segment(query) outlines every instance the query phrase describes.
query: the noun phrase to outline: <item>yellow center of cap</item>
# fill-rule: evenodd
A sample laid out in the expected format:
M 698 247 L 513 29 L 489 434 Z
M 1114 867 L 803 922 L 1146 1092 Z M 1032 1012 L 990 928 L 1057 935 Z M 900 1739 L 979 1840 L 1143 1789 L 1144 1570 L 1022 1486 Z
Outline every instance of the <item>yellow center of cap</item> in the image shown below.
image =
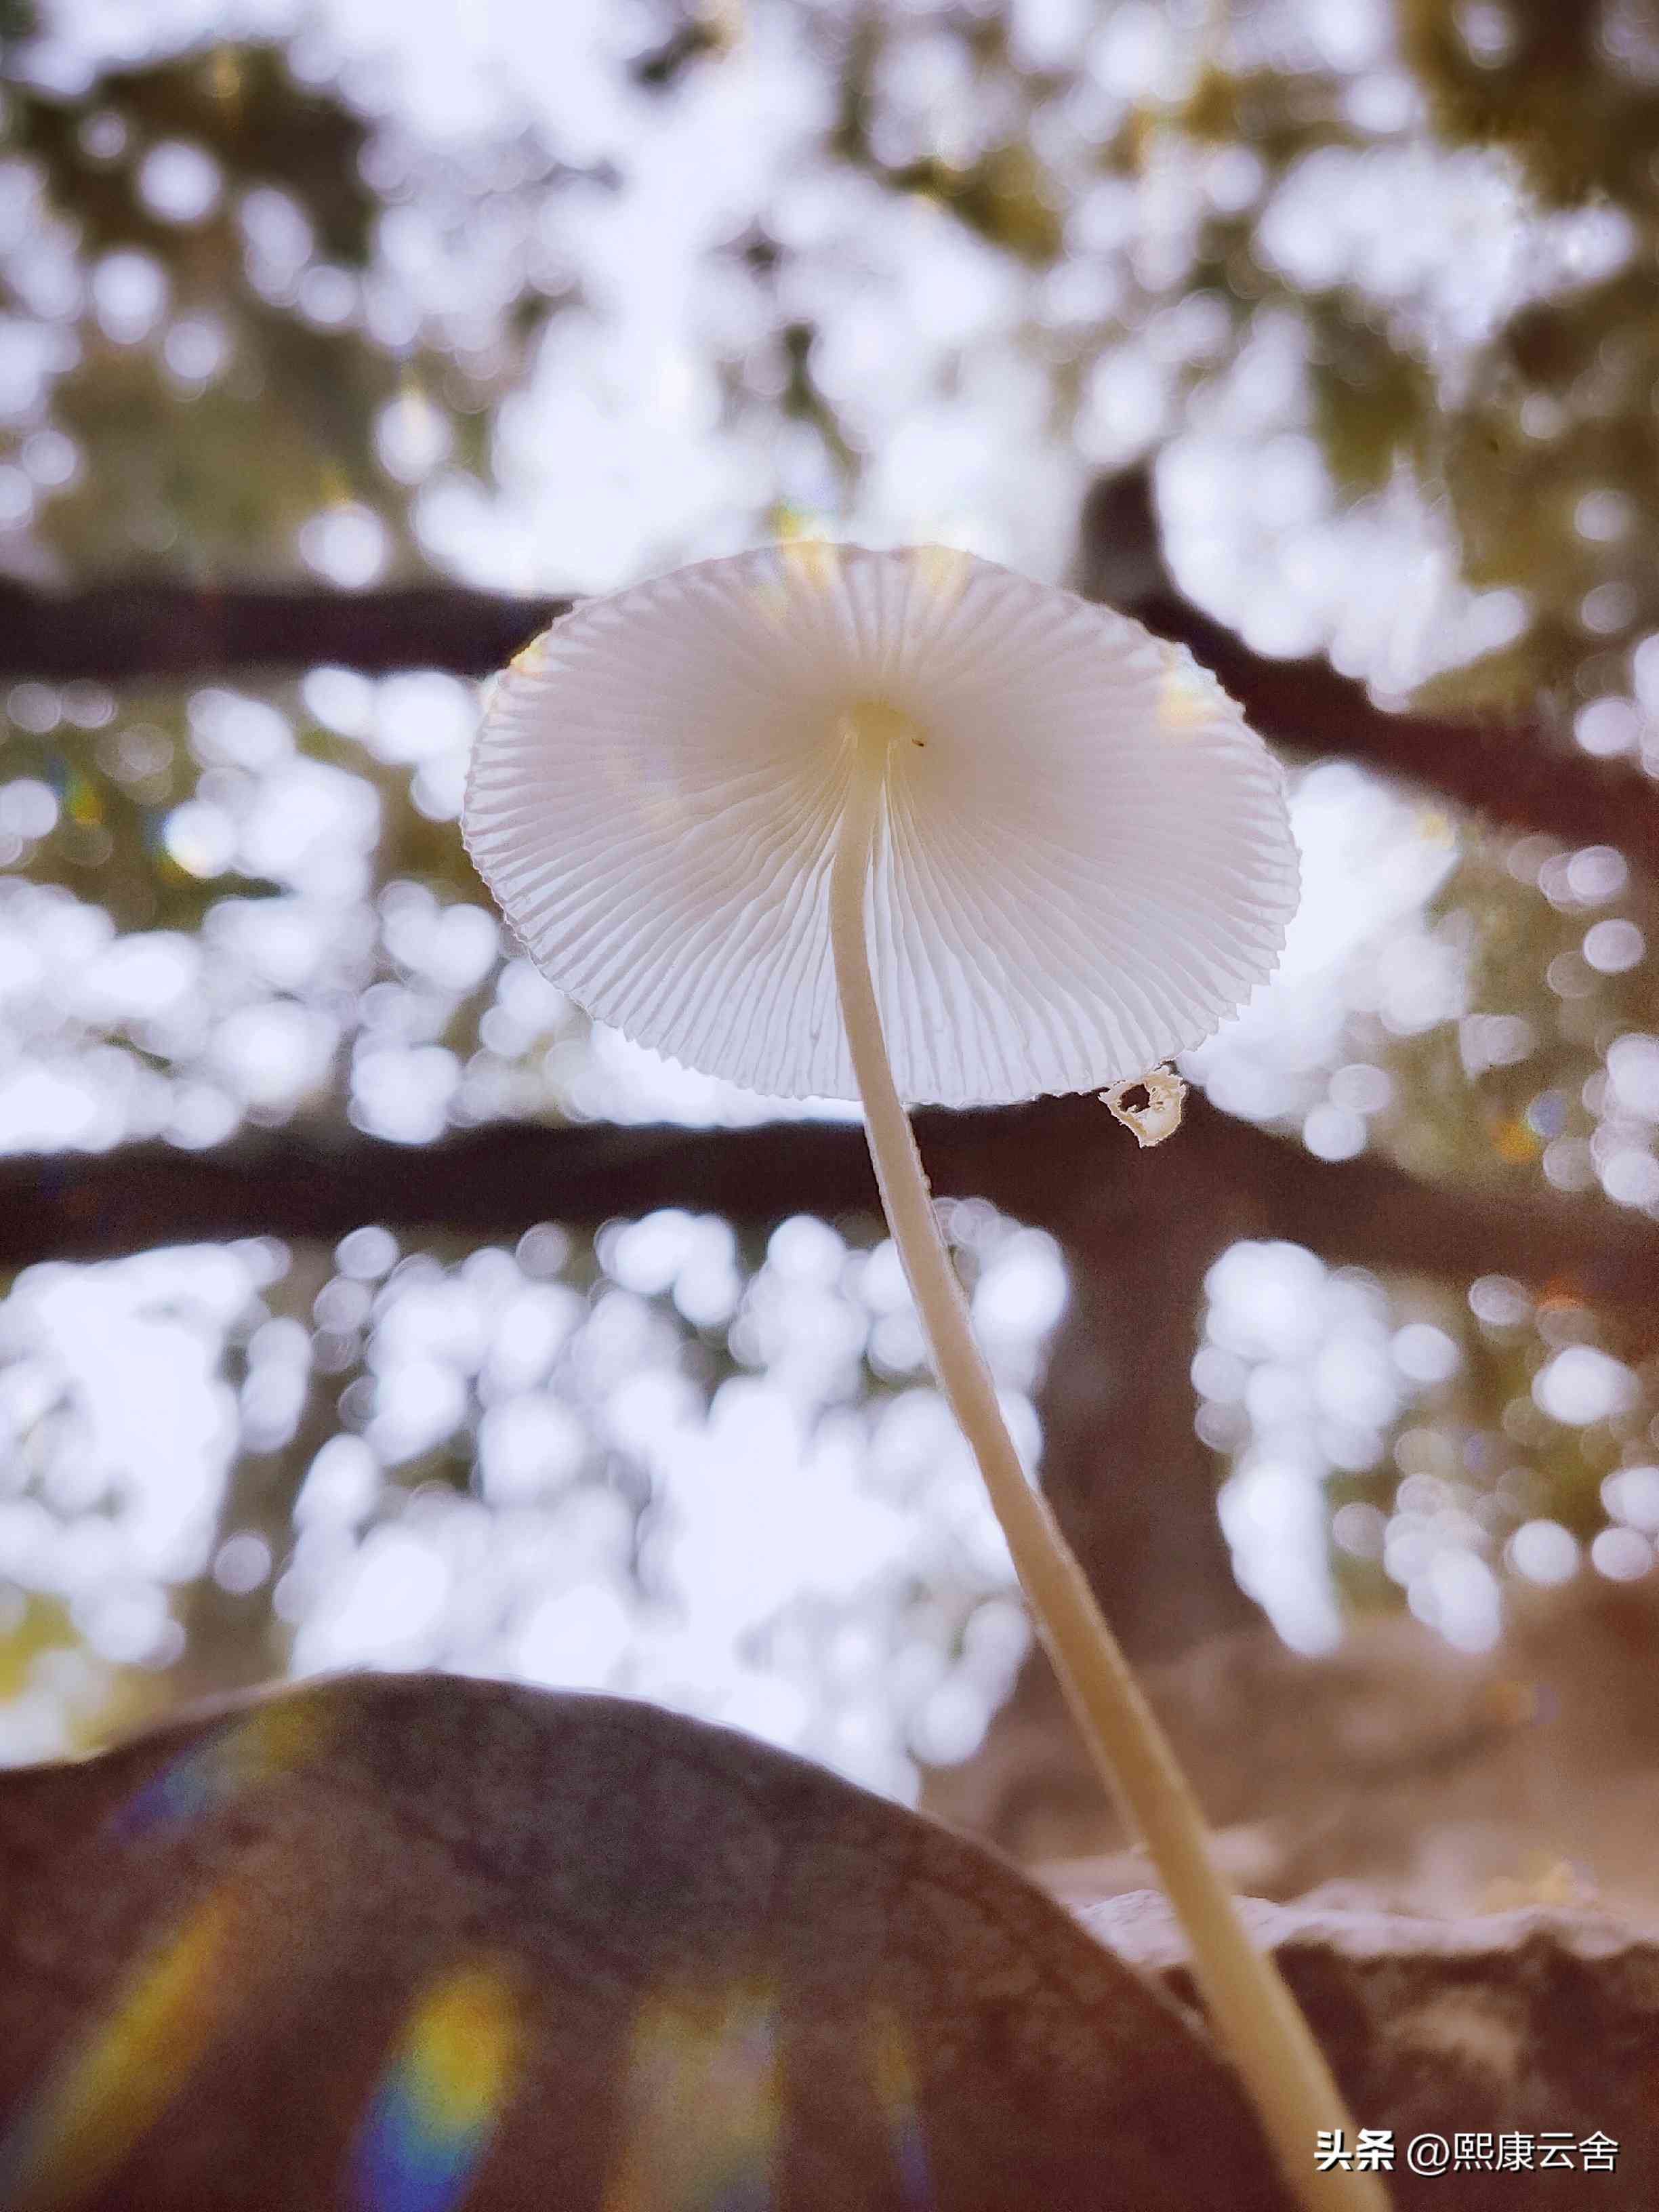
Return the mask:
M 924 749 L 928 742 L 926 732 L 915 719 L 883 698 L 871 697 L 854 701 L 846 710 L 841 724 L 844 734 L 867 760 L 883 761 L 898 748 Z

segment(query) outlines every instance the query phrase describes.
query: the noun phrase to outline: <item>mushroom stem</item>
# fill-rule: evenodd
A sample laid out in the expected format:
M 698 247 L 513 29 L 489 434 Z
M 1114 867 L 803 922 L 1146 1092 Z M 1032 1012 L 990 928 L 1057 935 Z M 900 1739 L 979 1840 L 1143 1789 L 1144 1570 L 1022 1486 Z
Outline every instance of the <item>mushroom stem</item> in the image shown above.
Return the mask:
M 1042 1637 L 1099 1771 L 1127 1806 L 1189 1939 L 1195 1975 L 1212 2020 L 1252 2098 L 1294 2199 L 1309 2212 L 1387 2212 L 1389 2197 L 1374 2174 L 1314 2170 L 1318 2131 L 1341 2130 L 1350 2147 L 1356 2138 L 1339 2088 L 1274 1963 L 1252 1943 L 1231 1891 L 1218 1869 L 1198 1804 L 1045 1500 L 1027 1479 L 973 1334 L 966 1300 L 939 1231 L 913 1131 L 892 1075 L 871 971 L 865 912 L 872 849 L 885 798 L 890 710 L 853 711 L 851 774 L 830 879 L 830 933 L 840 1003 L 878 1188 L 945 1395 L 975 1454 Z

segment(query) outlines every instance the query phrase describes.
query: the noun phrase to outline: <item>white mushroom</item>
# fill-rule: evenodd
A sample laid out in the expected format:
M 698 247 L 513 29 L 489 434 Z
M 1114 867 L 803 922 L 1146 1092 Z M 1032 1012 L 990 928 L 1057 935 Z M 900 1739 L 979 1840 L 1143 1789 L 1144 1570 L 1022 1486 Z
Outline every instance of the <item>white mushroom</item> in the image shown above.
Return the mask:
M 1028 1598 L 1097 1760 L 1129 1803 L 1190 1936 L 1199 1977 L 1298 2197 L 1310 2205 L 1384 2205 L 1369 2177 L 1313 2175 L 1315 2130 L 1349 2125 L 1326 2066 L 1273 1966 L 1255 1950 L 1212 1857 L 1197 1808 L 1054 1522 L 1017 1457 L 936 1223 L 903 1102 L 981 1105 L 1146 1082 L 1152 1114 L 1179 1117 L 1180 1081 L 1158 1066 L 1214 1030 L 1273 970 L 1297 896 L 1298 871 L 1278 768 L 1212 678 L 1130 619 L 957 551 L 793 544 L 703 563 L 577 607 L 527 647 L 495 683 L 471 769 L 464 818 L 467 848 L 536 963 L 591 1014 L 691 1067 L 775 1096 L 861 1099 L 882 1198 L 949 1401 L 975 1449 Z
M 910 1103 L 992 1104 L 1129 1081 L 1211 1033 L 1273 969 L 1297 892 L 1297 866 L 1277 768 L 1212 678 L 1131 620 L 957 552 L 936 548 L 888 554 L 801 544 L 705 563 L 580 606 L 533 643 L 499 680 L 471 770 L 465 816 L 468 846 L 534 959 L 592 1014 L 686 1065 L 776 1097 L 858 1097 L 831 956 L 830 877 L 847 825 L 870 810 L 865 912 L 882 1023 L 896 1085 Z

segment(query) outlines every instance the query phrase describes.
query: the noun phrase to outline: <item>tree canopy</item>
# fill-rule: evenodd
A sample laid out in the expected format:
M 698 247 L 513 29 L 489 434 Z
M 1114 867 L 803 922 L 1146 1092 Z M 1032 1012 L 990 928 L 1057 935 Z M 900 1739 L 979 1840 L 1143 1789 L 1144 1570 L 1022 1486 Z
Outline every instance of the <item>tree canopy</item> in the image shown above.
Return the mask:
M 964 1749 L 1018 1657 L 1004 1561 L 975 1515 L 901 1311 L 854 1133 L 684 1081 L 589 1027 L 501 931 L 455 826 L 479 679 L 568 598 L 776 533 L 951 538 L 1115 599 L 1194 647 L 1284 753 L 1313 872 L 1406 884 L 1337 960 L 1306 945 L 1270 1002 L 1194 1059 L 1211 1099 L 1166 1154 L 1136 1161 L 1090 1101 L 936 1124 L 923 1137 L 1007 1388 L 1036 1408 L 1048 1488 L 1132 1643 L 1167 1650 L 1247 1616 L 1214 1502 L 1257 1592 L 1310 1638 L 1349 1606 L 1404 1603 L 1459 1638 L 1486 1633 L 1509 1576 L 1647 1572 L 1659 1523 L 1659 1031 L 1651 965 L 1659 856 L 1659 71 L 1640 10 L 1413 0 L 1342 16 L 1310 6 L 714 4 L 558 11 L 527 54 L 384 46 L 344 3 L 279 39 L 111 51 L 71 4 L 38 22 L 13 0 L 0 79 L 0 1664 L 18 1754 L 113 1710 L 347 1656 L 434 1658 L 682 1694 L 902 1789 L 907 1758 Z M 780 1567 L 721 1649 L 719 1692 L 690 1688 L 721 1599 L 708 1470 L 766 1462 L 734 1510 L 781 1514 L 810 1486 L 859 1528 L 843 1562 L 799 1585 Z M 1305 1606 L 1262 1588 L 1264 1546 L 1300 1496 L 1317 1523 L 1293 1556 L 1326 1595 Z M 148 1361 L 173 1377 L 167 1420 L 120 1413 Z

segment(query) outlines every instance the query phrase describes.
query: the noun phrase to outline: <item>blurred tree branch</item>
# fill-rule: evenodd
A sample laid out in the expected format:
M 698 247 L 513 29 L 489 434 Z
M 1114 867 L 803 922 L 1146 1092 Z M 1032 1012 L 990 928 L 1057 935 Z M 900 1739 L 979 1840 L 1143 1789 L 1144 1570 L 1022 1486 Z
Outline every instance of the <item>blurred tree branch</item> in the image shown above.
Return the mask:
M 362 592 L 201 588 L 135 580 L 52 595 L 0 579 L 0 678 L 65 681 L 79 678 L 112 682 L 249 678 L 255 672 L 295 672 L 321 665 L 344 665 L 374 674 L 419 666 L 480 677 L 501 666 L 538 631 L 569 607 L 567 600 L 521 599 L 441 583 Z
M 1538 716 L 1506 720 L 1392 711 L 1378 703 L 1363 684 L 1339 673 L 1323 659 L 1274 659 L 1253 652 L 1235 633 L 1194 605 L 1176 586 L 1164 562 L 1150 471 L 1138 465 L 1098 478 L 1083 503 L 1071 580 L 1083 594 L 1131 611 L 1157 633 L 1186 645 L 1244 708 L 1251 725 L 1271 741 L 1311 757 L 1346 757 L 1376 772 L 1413 781 L 1498 823 L 1556 836 L 1572 845 L 1607 843 L 1659 875 L 1659 785 L 1636 767 L 1593 762 L 1575 751 Z
M 1055 1340 L 1042 1399 L 1045 1486 L 1132 1653 L 1159 1656 L 1255 1616 L 1235 1582 L 1214 1516 L 1212 1461 L 1192 1430 L 1189 1366 L 1205 1270 L 1236 1237 L 1286 1237 L 1326 1258 L 1454 1281 L 1497 1271 L 1617 1310 L 1650 1329 L 1659 1309 L 1659 1229 L 1600 1201 L 1420 1181 L 1376 1157 L 1333 1164 L 1194 1099 L 1180 1140 L 1154 1155 L 1136 1155 L 1094 1101 L 1070 1097 L 1008 1111 L 919 1116 L 923 1153 L 941 1194 L 978 1194 L 1057 1236 L 1073 1267 L 1073 1302 Z M 720 1213 L 738 1228 L 764 1229 L 807 1204 L 823 1215 L 875 1208 L 874 1182 L 857 1128 L 792 1122 L 736 1132 L 508 1123 L 410 1149 L 352 1133 L 292 1126 L 198 1154 L 156 1146 L 0 1164 L 0 1270 L 48 1258 L 93 1260 L 179 1242 L 267 1234 L 325 1244 L 363 1224 L 510 1240 L 540 1216 L 580 1229 L 670 1204 Z M 1659 790 L 1636 771 L 1581 759 L 1536 723 L 1504 726 L 1390 713 L 1322 661 L 1266 659 L 1184 599 L 1166 574 L 1147 474 L 1133 470 L 1097 484 L 1084 511 L 1073 581 L 1087 594 L 1129 609 L 1211 666 L 1267 737 L 1310 756 L 1342 757 L 1416 782 L 1498 822 L 1582 843 L 1610 843 L 1659 875 Z M 159 680 L 237 679 L 334 662 L 378 673 L 417 665 L 481 676 L 501 665 L 566 605 L 437 584 L 357 594 L 115 585 L 55 598 L 0 581 L 0 675 Z
M 1347 758 L 1371 770 L 1419 785 L 1492 822 L 1559 838 L 1566 845 L 1609 844 L 1651 873 L 1659 874 L 1659 784 L 1636 766 L 1592 760 L 1569 749 L 1540 720 L 1488 720 L 1389 711 L 1376 703 L 1364 685 L 1340 674 L 1322 659 L 1273 660 L 1252 652 L 1235 634 L 1173 592 L 1159 592 L 1141 602 L 1134 611 L 1154 632 L 1182 641 L 1245 708 L 1251 725 L 1275 744 L 1310 756 Z
M 1323 1164 L 1300 1146 L 1191 1099 L 1181 1136 L 1153 1154 L 1138 1153 L 1093 1098 L 1072 1097 L 1001 1111 L 918 1115 L 923 1157 L 940 1194 L 979 1194 L 1056 1236 L 1072 1267 L 1073 1301 L 1055 1337 L 1039 1404 L 1044 1434 L 1043 1486 L 1131 1656 L 1163 1658 L 1255 1617 L 1236 1581 L 1215 1515 L 1213 1459 L 1193 1431 L 1190 1370 L 1205 1270 L 1236 1237 L 1300 1241 L 1325 1259 L 1455 1281 L 1498 1271 L 1592 1303 L 1650 1333 L 1659 1305 L 1659 1228 L 1600 1201 L 1425 1184 L 1377 1157 Z M 544 1217 L 580 1230 L 669 1205 L 720 1213 L 739 1229 L 763 1230 L 806 1206 L 825 1217 L 877 1208 L 863 1132 L 853 1126 L 787 1122 L 737 1130 L 498 1124 L 415 1149 L 354 1133 L 257 1133 L 201 1154 L 154 1146 L 0 1164 L 0 1270 L 48 1258 L 94 1260 L 167 1244 L 264 1234 L 326 1244 L 365 1223 L 507 1242 Z M 258 1680 L 267 1649 L 249 1613 L 247 1650 L 229 1676 Z
M 47 1260 L 94 1260 L 179 1243 L 260 1235 L 331 1240 L 365 1223 L 514 1240 L 538 1218 L 580 1229 L 669 1205 L 719 1213 L 739 1227 L 767 1226 L 809 1206 L 824 1216 L 877 1207 L 863 1131 L 851 1125 L 785 1122 L 734 1131 L 602 1125 L 565 1127 L 512 1122 L 410 1148 L 353 1133 L 331 1137 L 297 1127 L 245 1136 L 203 1153 L 147 1144 L 99 1155 L 29 1156 L 0 1164 L 0 1268 Z M 1304 1243 L 1328 1259 L 1454 1279 L 1500 1271 L 1617 1309 L 1659 1307 L 1659 1227 L 1599 1200 L 1557 1199 L 1530 1192 L 1427 1185 L 1378 1157 L 1324 1164 L 1296 1145 L 1191 1099 L 1181 1136 L 1152 1155 L 1138 1153 L 1094 1099 L 1073 1096 L 997 1111 L 922 1111 L 915 1121 L 925 1160 L 940 1194 L 977 1194 L 1111 1263 L 1097 1225 L 1105 1212 L 1126 1238 L 1188 1212 L 1213 1224 L 1216 1251 L 1232 1236 L 1277 1236 Z
M 1420 785 L 1495 822 L 1582 844 L 1606 843 L 1659 875 L 1659 786 L 1635 767 L 1589 760 L 1567 749 L 1536 719 L 1498 722 L 1391 712 L 1321 659 L 1277 660 L 1258 654 L 1173 588 L 1157 558 L 1136 559 L 1121 524 L 1137 495 L 1134 473 L 1097 494 L 1085 513 L 1077 580 L 1085 592 L 1130 608 L 1158 633 L 1187 645 L 1243 706 L 1252 724 L 1271 740 L 1313 757 L 1341 757 Z M 481 677 L 501 666 L 569 602 L 514 597 L 441 584 L 358 592 L 205 589 L 133 582 L 55 596 L 0 580 L 0 678 L 150 680 L 241 678 L 337 663 L 374 673 L 420 666 Z

